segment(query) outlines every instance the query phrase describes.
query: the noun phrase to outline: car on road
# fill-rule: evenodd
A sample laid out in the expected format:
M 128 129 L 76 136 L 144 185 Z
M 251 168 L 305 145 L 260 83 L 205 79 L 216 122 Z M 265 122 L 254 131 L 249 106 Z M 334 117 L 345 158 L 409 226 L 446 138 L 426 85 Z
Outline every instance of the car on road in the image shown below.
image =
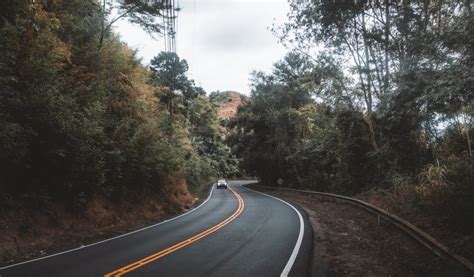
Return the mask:
M 223 188 L 227 189 L 228 185 L 226 180 L 225 179 L 221 179 L 217 181 L 216 187 L 217 189 L 222 188 Z

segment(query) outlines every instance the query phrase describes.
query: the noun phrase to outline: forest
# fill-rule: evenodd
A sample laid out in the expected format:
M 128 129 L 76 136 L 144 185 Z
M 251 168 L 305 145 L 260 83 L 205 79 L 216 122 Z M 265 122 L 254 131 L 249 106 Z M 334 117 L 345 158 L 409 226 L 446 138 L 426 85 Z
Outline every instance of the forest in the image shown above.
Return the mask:
M 241 166 L 248 174 L 259 176 L 263 184 L 307 189 L 361 197 L 365 199 L 375 196 L 392 203 L 391 208 L 413 210 L 415 215 L 432 215 L 446 228 L 471 233 L 474 229 L 474 160 L 473 156 L 474 132 L 474 18 L 471 1 L 428 1 L 424 0 L 402 1 L 306 1 L 292 0 L 287 24 L 273 27 L 273 32 L 291 51 L 282 59 L 275 63 L 272 72 L 254 71 L 251 76 L 251 101 L 240 107 L 237 116 L 228 122 L 233 134 L 227 139 L 234 152 L 241 160 Z
M 158 193 L 184 179 L 192 191 L 196 191 L 219 176 L 235 173 L 238 165 L 220 134 L 216 106 L 206 96 L 204 90 L 187 77 L 188 63 L 172 52 L 158 52 L 148 67 L 144 66 L 135 51 L 122 42 L 112 27 L 113 22 L 99 1 L 92 0 L 44 1 L 14 0 L 0 3 L 0 168 L 0 209 L 12 207 L 21 199 L 40 198 L 46 201 L 62 203 L 72 209 L 83 209 L 96 194 L 116 201 L 127 198 L 128 193 L 136 191 L 154 191 Z M 164 7 L 157 4 L 151 6 L 138 1 L 125 1 L 120 8 L 121 16 L 151 32 L 159 32 L 160 26 L 154 19 Z

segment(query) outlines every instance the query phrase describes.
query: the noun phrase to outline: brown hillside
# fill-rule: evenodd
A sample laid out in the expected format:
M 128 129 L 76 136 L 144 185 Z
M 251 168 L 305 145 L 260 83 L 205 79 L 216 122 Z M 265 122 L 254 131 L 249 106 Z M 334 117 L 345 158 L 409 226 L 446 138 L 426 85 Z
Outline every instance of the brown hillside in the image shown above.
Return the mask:
M 219 106 L 218 113 L 219 118 L 228 119 L 234 117 L 237 112 L 238 107 L 240 106 L 245 96 L 237 92 L 233 91 L 225 91 L 227 92 L 222 92 L 211 95 L 211 101 L 215 102 Z

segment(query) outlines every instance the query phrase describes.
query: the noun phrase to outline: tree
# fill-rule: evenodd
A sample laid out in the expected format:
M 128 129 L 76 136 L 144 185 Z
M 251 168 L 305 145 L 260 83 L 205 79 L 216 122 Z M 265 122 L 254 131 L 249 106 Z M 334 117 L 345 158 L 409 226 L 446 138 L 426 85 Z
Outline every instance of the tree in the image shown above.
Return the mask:
M 216 135 L 215 111 L 209 107 L 206 99 L 194 100 L 197 94 L 205 94 L 201 88 L 194 87 L 193 82 L 186 78 L 187 63 L 177 58 L 179 65 L 176 75 L 164 70 L 158 74 L 141 65 L 133 50 L 129 49 L 112 31 L 101 51 L 97 51 L 97 36 L 101 27 L 100 7 L 95 0 L 45 1 L 25 1 L 8 2 L 8 10 L 12 15 L 0 10 L 1 21 L 0 30 L 0 165 L 4 169 L 0 173 L 0 200 L 6 197 L 18 200 L 20 195 L 27 194 L 63 202 L 75 208 L 83 207 L 92 196 L 99 194 L 115 199 L 126 197 L 128 191 L 153 190 L 162 190 L 184 179 L 200 185 L 215 177 L 233 162 L 226 157 L 227 150 Z M 174 118 L 174 131 L 170 136 L 167 130 L 169 123 L 168 109 L 157 100 L 156 93 L 167 87 L 182 89 L 185 93 L 177 99 L 179 105 Z M 192 142 L 211 137 L 205 149 Z M 188 118 L 190 113 L 199 115 L 202 120 Z M 179 77 L 170 81 L 166 76 Z M 209 113 L 209 121 L 203 118 Z
M 290 179 L 293 173 L 300 185 L 303 181 L 300 172 L 300 166 L 297 156 L 298 146 L 301 139 L 298 135 L 298 131 L 292 123 L 303 108 L 312 102 L 308 88 L 302 85 L 302 81 L 307 75 L 312 73 L 313 67 L 300 56 L 294 53 L 290 53 L 280 61 L 275 63 L 273 73 L 268 75 L 262 72 L 254 72 L 251 77 L 253 89 L 251 102 L 240 109 L 237 118 L 233 119 L 230 124 L 234 129 L 234 135 L 229 139 L 234 146 L 235 153 L 243 158 L 242 164 L 249 173 L 256 172 L 264 182 L 271 183 L 281 177 Z
M 187 76 L 188 66 L 186 60 L 180 59 L 176 53 L 170 52 L 162 52 L 153 58 L 150 64 L 150 68 L 152 72 L 152 82 L 163 87 L 164 93 L 161 97 L 161 101 L 167 105 L 169 113 L 173 115 L 173 103 L 176 97 L 181 95 L 185 103 L 203 93 L 202 89 L 196 88 L 193 80 L 189 80 Z
M 128 19 L 131 23 L 136 24 L 143 28 L 149 35 L 161 34 L 163 27 L 161 22 L 157 21 L 157 17 L 169 17 L 173 15 L 163 13 L 171 9 L 178 10 L 180 9 L 173 6 L 171 1 L 160 1 L 128 0 L 118 1 L 117 5 L 113 2 L 106 3 L 109 1 L 107 0 L 102 0 L 101 18 L 102 18 L 100 27 L 98 49 L 100 50 L 103 44 L 104 38 L 109 35 L 112 27 L 117 21 L 123 18 Z M 107 18 L 116 11 L 116 15 L 111 19 L 107 19 Z

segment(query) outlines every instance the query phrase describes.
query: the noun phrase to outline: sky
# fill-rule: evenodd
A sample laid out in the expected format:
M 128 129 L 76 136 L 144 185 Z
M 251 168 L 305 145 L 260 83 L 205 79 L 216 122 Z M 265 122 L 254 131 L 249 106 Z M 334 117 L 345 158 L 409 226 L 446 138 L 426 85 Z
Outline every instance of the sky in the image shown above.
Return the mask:
M 275 23 L 279 26 L 286 21 L 286 17 L 289 7 L 286 0 L 180 0 L 181 10 L 178 17 L 177 52 L 180 57 L 186 59 L 189 65 L 188 77 L 195 80 L 196 84 L 204 88 L 207 92 L 233 90 L 246 94 L 250 93 L 249 82 L 249 73 L 253 70 L 271 71 L 273 64 L 284 56 L 287 51 L 269 29 Z M 128 45 L 137 50 L 145 65 L 149 63 L 150 59 L 164 49 L 164 41 L 160 38 L 154 39 L 141 30 L 139 26 L 132 25 L 124 19 L 115 24 L 115 30 Z

